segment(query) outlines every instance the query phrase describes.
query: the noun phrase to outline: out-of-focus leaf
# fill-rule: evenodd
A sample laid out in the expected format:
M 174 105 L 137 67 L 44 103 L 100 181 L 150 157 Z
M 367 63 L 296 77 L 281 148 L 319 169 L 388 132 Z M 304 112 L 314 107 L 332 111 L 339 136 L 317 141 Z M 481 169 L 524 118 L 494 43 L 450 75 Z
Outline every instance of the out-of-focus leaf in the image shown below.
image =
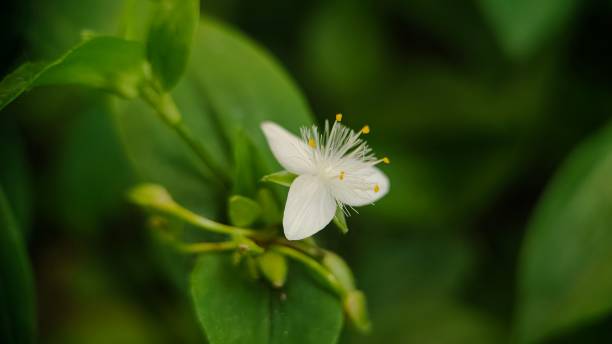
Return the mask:
M 97 37 L 85 41 L 79 44 L 58 59 L 48 64 L 40 63 L 26 63 L 4 78 L 0 84 L 0 110 L 24 92 L 35 86 L 74 84 L 106 90 L 128 98 L 132 98 L 138 95 L 140 85 L 144 78 L 145 72 L 145 62 L 142 44 L 113 37 Z
M 122 0 L 89 0 L 85 2 L 81 0 L 64 0 L 44 1 L 36 0 L 25 3 L 29 12 L 29 19 L 24 26 L 24 35 L 30 49 L 36 58 L 47 58 L 60 55 L 81 39 L 84 33 L 91 33 L 103 35 L 111 35 L 116 34 L 121 20 L 121 12 L 128 1 Z
M 520 341 L 526 343 L 536 342 L 555 333 L 609 313 L 612 309 L 612 272 L 609 267 L 612 256 L 612 186 L 609 179 L 612 174 L 612 126 L 589 140 L 572 153 L 546 190 L 530 223 L 522 252 L 519 274 L 519 301 L 517 334 Z
M 152 22 L 149 29 L 147 40 L 147 57 L 151 64 L 153 73 L 164 90 L 170 90 L 175 86 L 186 68 L 194 33 L 199 21 L 199 0 L 157 0 L 154 9 Z
M 312 118 L 309 109 L 303 96 L 285 72 L 268 53 L 241 35 L 206 18 L 198 30 L 191 60 L 197 63 L 197 67 L 189 71 L 197 76 L 198 84 L 208 99 L 227 137 L 231 137 L 237 127 L 242 127 L 255 146 L 255 161 L 261 161 L 262 168 L 270 172 L 279 169 L 279 165 L 273 157 L 260 129 L 260 123 L 266 120 L 271 120 L 294 132 L 301 126 L 311 124 Z
M 0 110 L 1 110 L 24 92 L 30 88 L 32 84 L 40 75 L 45 69 L 47 65 L 44 63 L 25 63 L 3 79 L 0 83 Z
M 249 198 L 242 196 L 238 195 L 234 195 L 229 198 L 228 211 L 229 219 L 231 224 L 241 227 L 246 227 L 251 225 L 257 220 L 261 213 L 261 208 L 257 202 Z
M 25 245 L 22 238 L 22 232 L 19 228 L 2 187 L 0 186 L 0 305 L 0 336 L 5 343 L 35 343 L 35 312 L 34 289 L 32 273 Z
M 197 32 L 187 73 L 172 92 L 186 124 L 211 154 L 213 159 L 226 170 L 230 169 L 226 142 L 242 129 L 254 146 L 252 160 L 261 165 L 261 170 L 273 170 L 277 163 L 271 154 L 258 125 L 264 120 L 273 120 L 289 128 L 296 128 L 311 121 L 309 111 L 302 96 L 283 71 L 265 53 L 241 36 L 216 24 L 203 22 Z M 140 102 L 131 102 L 121 107 L 118 123 L 130 156 L 145 180 L 165 185 L 178 202 L 207 216 L 215 217 L 220 204 L 215 199 L 217 193 L 212 185 L 202 177 L 206 169 L 200 160 L 177 135 L 160 121 L 152 110 Z M 219 124 L 223 130 L 219 133 Z
M 0 119 L 0 185 L 4 186 L 6 196 L 12 206 L 20 228 L 24 231 L 23 234 L 26 238 L 29 231 L 31 208 L 31 197 L 30 172 L 25 155 L 25 145 L 24 140 L 20 137 L 18 127 L 12 118 L 7 116 Z
M 512 57 L 521 58 L 528 56 L 539 48 L 545 41 L 564 28 L 576 6 L 579 2 L 575 0 L 545 0 L 541 1 L 519 0 L 510 1 L 504 0 L 479 0 L 483 12 L 493 28 L 504 50 Z
M 119 38 L 101 36 L 87 40 L 78 45 L 58 60 L 49 65 L 36 81 L 34 86 L 72 84 L 96 88 L 116 93 L 127 98 L 135 98 L 139 93 L 139 88 L 145 77 L 145 64 L 143 47 L 140 43 Z
M 232 143 L 233 159 L 233 192 L 237 194 L 245 195 L 250 197 L 254 197 L 256 188 L 257 181 L 259 177 L 257 169 L 257 165 L 254 159 L 254 148 L 252 142 L 242 129 L 238 128 L 236 133 L 233 137 Z
M 56 179 L 54 194 L 55 205 L 59 215 L 72 229 L 87 230 L 100 229 L 101 218 L 112 215 L 125 201 L 125 191 L 132 185 L 132 177 L 131 168 L 125 156 L 114 126 L 110 104 L 106 98 L 99 98 L 92 102 L 77 115 L 69 129 L 61 147 L 61 151 L 55 171 Z
M 260 281 L 249 279 L 242 270 L 232 265 L 228 255 L 203 255 L 199 260 L 191 275 L 192 294 L 196 310 L 209 341 L 213 344 L 251 343 L 255 344 L 280 343 L 311 344 L 329 344 L 336 343 L 342 326 L 342 311 L 339 300 L 316 282 L 297 265 L 291 265 L 286 284 L 281 290 L 274 290 Z

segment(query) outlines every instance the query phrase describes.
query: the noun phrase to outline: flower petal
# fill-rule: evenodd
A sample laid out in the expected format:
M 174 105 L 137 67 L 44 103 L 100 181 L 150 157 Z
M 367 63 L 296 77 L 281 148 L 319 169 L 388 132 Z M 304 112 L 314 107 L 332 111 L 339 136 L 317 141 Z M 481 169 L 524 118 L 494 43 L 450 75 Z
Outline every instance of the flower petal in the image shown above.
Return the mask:
M 273 154 L 278 161 L 286 170 L 296 174 L 303 174 L 313 169 L 311 148 L 307 144 L 285 129 L 273 122 L 267 121 L 260 124 L 261 128 L 265 136 Z
M 371 204 L 381 198 L 388 193 L 390 185 L 388 177 L 377 167 L 369 167 L 360 168 L 355 171 L 347 170 L 346 174 L 342 180 L 338 178 L 333 179 L 330 184 L 333 197 L 342 203 L 347 205 L 356 207 Z
M 284 212 L 283 221 L 284 233 L 288 240 L 300 240 L 313 235 L 325 227 L 334 217 L 337 205 L 335 200 L 332 196 L 324 182 L 320 177 L 311 175 L 301 175 L 291 184 Z

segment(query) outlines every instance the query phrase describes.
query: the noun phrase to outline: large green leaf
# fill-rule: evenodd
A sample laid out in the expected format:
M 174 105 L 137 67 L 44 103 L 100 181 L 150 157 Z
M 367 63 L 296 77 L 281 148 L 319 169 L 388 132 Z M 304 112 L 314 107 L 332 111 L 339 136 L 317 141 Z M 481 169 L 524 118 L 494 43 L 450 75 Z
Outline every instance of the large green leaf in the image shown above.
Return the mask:
M 270 55 L 252 42 L 239 34 L 207 19 L 206 18 L 198 30 L 191 60 L 194 68 L 189 71 L 197 76 L 198 84 L 210 102 L 224 131 L 228 137 L 233 137 L 236 130 L 242 128 L 252 141 L 255 147 L 257 156 L 261 155 L 262 159 L 256 159 L 270 172 L 278 170 L 279 166 L 273 158 L 259 127 L 261 122 L 267 120 L 274 121 L 291 131 L 297 132 L 300 126 L 307 125 L 312 122 L 310 111 L 303 96 L 285 72 Z
M 163 89 L 168 90 L 175 86 L 186 68 L 194 33 L 199 21 L 199 0 L 158 0 L 155 5 L 153 19 L 149 29 L 147 41 L 147 55 L 153 70 Z
M 136 97 L 145 74 L 145 64 L 143 48 L 140 43 L 113 37 L 95 37 L 79 44 L 58 59 L 50 63 L 26 63 L 4 78 L 0 84 L 0 110 L 26 91 L 35 86 L 74 84 L 106 90 L 128 98 Z
M 480 4 L 485 15 L 492 26 L 502 46 L 509 55 L 520 58 L 528 55 L 533 52 L 550 37 L 562 30 L 579 1 L 574 0 L 546 0 L 542 1 L 520 0 L 480 0 Z
M 519 302 L 517 335 L 521 342 L 532 343 L 567 328 L 576 326 L 612 311 L 612 271 L 609 266 L 612 258 L 612 184 L 609 179 L 612 174 L 612 126 L 581 146 L 571 155 L 550 184 L 530 222 L 522 253 L 519 275 Z
M 248 343 L 257 344 L 266 343 L 323 344 L 336 342 L 342 326 L 342 310 L 338 298 L 321 286 L 296 264 L 291 265 L 287 282 L 282 290 L 273 290 L 262 280 L 255 281 L 246 276 L 241 269 L 233 265 L 228 255 L 202 255 L 192 273 L 192 294 L 197 314 L 211 343 L 216 344 Z
M 58 158 L 54 170 L 53 209 L 68 227 L 81 230 L 99 229 L 103 226 L 101 218 L 109 216 L 116 212 L 125 201 L 125 191 L 131 186 L 132 178 L 131 170 L 120 143 L 113 121 L 111 108 L 109 104 L 108 96 L 103 95 L 88 102 L 76 113 L 67 130 L 63 141 L 59 148 Z
M 0 337 L 6 343 L 35 343 L 35 305 L 32 273 L 25 245 L 22 239 L 22 235 L 2 187 L 0 187 Z
M 227 141 L 238 139 L 251 142 L 254 149 L 248 149 L 253 162 L 259 164 L 255 169 L 273 171 L 279 169 L 260 131 L 259 123 L 265 120 L 273 120 L 296 132 L 298 126 L 311 122 L 309 111 L 303 97 L 282 69 L 277 66 L 266 53 L 241 36 L 214 23 L 203 22 L 197 32 L 187 73 L 172 92 L 186 124 L 203 146 L 207 148 L 215 162 L 229 172 L 231 161 L 230 147 L 235 147 Z M 152 110 L 140 102 L 130 102 L 121 106 L 118 122 L 127 151 L 144 179 L 164 185 L 181 204 L 210 216 L 216 216 L 220 203 L 215 198 L 215 189 L 204 177 L 206 168 L 184 142 L 169 128 L 162 123 Z M 247 183 L 242 179 L 241 185 Z

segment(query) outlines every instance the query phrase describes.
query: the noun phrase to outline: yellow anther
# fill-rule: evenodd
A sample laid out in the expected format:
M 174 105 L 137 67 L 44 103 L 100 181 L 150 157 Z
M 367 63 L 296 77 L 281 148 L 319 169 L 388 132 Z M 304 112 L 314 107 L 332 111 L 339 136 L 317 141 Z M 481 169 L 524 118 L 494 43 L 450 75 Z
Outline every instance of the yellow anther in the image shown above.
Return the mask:
M 342 119 L 343 115 L 340 113 L 336 114 L 336 118 L 335 116 L 337 122 L 340 122 Z
M 375 184 L 373 190 L 376 194 L 377 193 L 380 191 L 380 188 L 378 184 Z
M 387 157 L 385 157 L 382 159 L 383 163 L 388 164 L 390 164 L 390 159 Z
M 365 134 L 369 134 L 370 130 L 370 127 L 367 125 L 365 125 L 361 130 L 362 133 Z
M 340 171 L 339 178 L 340 180 L 344 180 L 345 176 L 345 171 Z
M 308 141 L 308 145 L 313 148 L 317 147 L 316 146 L 316 144 L 314 138 L 310 138 Z

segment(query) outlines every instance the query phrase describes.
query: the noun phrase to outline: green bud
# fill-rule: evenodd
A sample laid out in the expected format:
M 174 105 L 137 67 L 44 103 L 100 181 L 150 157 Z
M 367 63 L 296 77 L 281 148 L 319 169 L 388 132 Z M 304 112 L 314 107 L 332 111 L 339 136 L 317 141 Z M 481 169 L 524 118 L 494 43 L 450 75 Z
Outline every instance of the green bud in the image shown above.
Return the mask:
M 287 275 L 288 267 L 286 257 L 276 252 L 272 251 L 268 251 L 258 257 L 259 268 L 263 275 L 273 286 L 277 288 L 281 288 L 285 284 Z
M 238 195 L 234 195 L 229 198 L 228 203 L 228 214 L 230 222 L 233 225 L 241 227 L 245 227 L 249 226 L 257 220 L 261 214 L 261 208 L 257 202 L 249 198 L 242 196 Z
M 129 191 L 129 199 L 136 204 L 140 206 L 155 209 L 168 209 L 177 205 L 165 188 L 156 184 L 140 184 Z
M 344 296 L 343 305 L 344 309 L 349 319 L 354 327 L 359 331 L 363 333 L 369 333 L 371 330 L 371 324 L 368 313 L 367 308 L 366 299 L 364 293 L 358 290 L 352 290 Z
M 289 187 L 293 181 L 298 177 L 294 174 L 290 172 L 286 171 L 282 171 L 263 176 L 261 180 L 264 182 L 268 182 L 278 184 L 284 186 Z
M 351 270 L 347 263 L 339 256 L 332 252 L 326 251 L 324 255 L 322 260 L 322 264 L 334 275 L 344 290 L 350 291 L 355 289 L 355 284 L 353 275 Z
M 347 234 L 349 230 L 346 220 L 345 215 L 342 209 L 343 208 L 338 207 L 337 206 L 335 215 L 333 219 L 334 223 L 340 230 L 342 234 Z

